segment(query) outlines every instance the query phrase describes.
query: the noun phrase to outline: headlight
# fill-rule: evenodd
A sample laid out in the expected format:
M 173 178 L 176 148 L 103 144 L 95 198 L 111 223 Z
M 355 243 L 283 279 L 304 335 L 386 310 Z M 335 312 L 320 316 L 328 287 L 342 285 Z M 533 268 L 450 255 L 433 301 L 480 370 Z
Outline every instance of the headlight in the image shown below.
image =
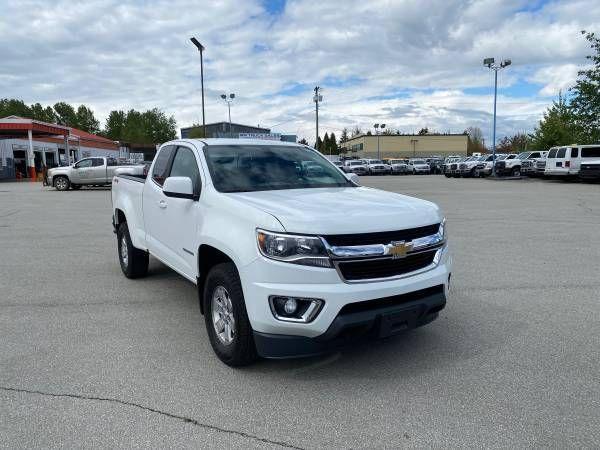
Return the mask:
M 315 236 L 301 236 L 270 232 L 258 229 L 257 232 L 257 241 L 259 249 L 262 255 L 268 258 L 280 261 L 303 265 L 321 267 L 331 267 L 331 262 L 326 249 L 321 239 Z
M 445 217 L 440 224 L 439 230 L 439 234 L 441 234 L 445 241 L 446 239 L 447 241 L 447 225 Z

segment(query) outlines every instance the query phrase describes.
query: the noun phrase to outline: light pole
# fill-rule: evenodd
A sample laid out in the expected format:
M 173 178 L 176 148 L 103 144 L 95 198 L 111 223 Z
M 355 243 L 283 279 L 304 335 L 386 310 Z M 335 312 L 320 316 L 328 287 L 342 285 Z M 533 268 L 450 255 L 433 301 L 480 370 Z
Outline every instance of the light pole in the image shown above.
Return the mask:
M 382 129 L 384 129 L 386 125 L 384 124 L 374 124 L 374 126 L 377 138 L 377 158 L 380 159 L 380 149 L 379 134 L 378 129 L 384 130 Z
M 315 146 L 319 151 L 321 150 L 316 147 L 318 147 L 319 131 L 318 117 L 318 113 L 319 107 L 318 109 L 319 102 L 321 102 L 323 98 L 321 94 L 319 93 L 321 88 L 317 85 L 314 89 L 315 93 L 313 97 L 313 101 L 315 102 L 316 124 L 316 135 Z
M 203 54 L 204 46 L 194 37 L 190 38 L 192 43 L 196 46 L 198 50 L 200 55 L 201 71 L 201 87 L 202 109 L 202 134 L 206 139 L 205 126 L 205 118 L 204 95 L 203 71 Z
M 233 137 L 232 132 L 231 116 L 230 107 L 232 102 L 235 97 L 235 93 L 231 93 L 230 92 L 229 97 L 225 94 L 221 94 L 221 98 L 227 103 L 228 108 L 229 128 L 229 133 L 230 137 Z
M 496 150 L 496 116 L 497 94 L 497 85 L 498 71 L 510 65 L 512 60 L 508 59 L 503 60 L 500 64 L 496 64 L 494 58 L 485 58 L 482 63 L 490 69 L 494 71 L 494 95 L 493 118 L 493 134 L 492 151 L 493 155 L 492 164 L 492 176 L 496 176 L 495 162 Z

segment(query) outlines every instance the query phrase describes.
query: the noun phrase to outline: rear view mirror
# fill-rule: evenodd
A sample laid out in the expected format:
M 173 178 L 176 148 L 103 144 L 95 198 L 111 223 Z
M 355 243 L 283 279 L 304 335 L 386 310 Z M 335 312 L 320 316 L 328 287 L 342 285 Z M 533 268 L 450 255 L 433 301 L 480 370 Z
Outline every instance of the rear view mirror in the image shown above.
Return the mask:
M 193 190 L 193 185 L 192 180 L 188 177 L 168 177 L 165 181 L 163 187 L 163 192 L 165 196 L 169 197 L 196 200 L 198 199 Z

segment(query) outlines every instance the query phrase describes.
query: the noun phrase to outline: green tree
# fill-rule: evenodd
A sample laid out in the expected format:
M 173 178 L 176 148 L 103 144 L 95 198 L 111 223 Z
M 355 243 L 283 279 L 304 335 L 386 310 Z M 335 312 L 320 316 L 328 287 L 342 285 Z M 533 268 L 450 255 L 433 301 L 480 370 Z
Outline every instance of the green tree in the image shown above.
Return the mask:
M 0 118 L 2 118 L 13 115 L 28 118 L 32 118 L 32 113 L 30 107 L 21 100 L 3 98 L 5 99 L 0 99 Z
M 56 114 L 57 119 L 57 123 L 66 126 L 77 127 L 77 114 L 75 110 L 71 105 L 64 102 L 58 102 L 53 107 Z
M 427 127 L 423 128 L 418 132 L 418 135 L 425 135 L 429 134 L 429 131 Z
M 329 153 L 333 155 L 337 155 L 339 154 L 337 142 L 337 139 L 334 132 L 333 131 L 330 135 L 329 140 Z
M 527 134 L 523 133 L 517 133 L 511 136 L 504 136 L 496 146 L 496 151 L 500 153 L 519 153 L 527 150 L 529 143 L 529 138 Z
M 75 124 L 71 125 L 89 133 L 97 134 L 100 130 L 99 125 L 99 121 L 95 117 L 93 111 L 85 105 L 80 105 L 76 111 Z
M 298 143 L 303 145 L 307 145 L 307 146 L 309 145 L 307 140 L 304 138 L 303 138 L 299 140 Z
M 585 57 L 592 62 L 591 67 L 578 73 L 579 77 L 575 85 L 571 90 L 573 94 L 570 105 L 573 112 L 575 122 L 581 131 L 579 143 L 592 143 L 600 141 L 600 39 L 594 33 L 590 32 L 582 31 L 582 33 L 589 42 L 593 51 L 592 55 Z
M 106 120 L 103 135 L 108 138 L 112 140 L 121 140 L 124 132 L 126 115 L 124 111 L 120 110 L 112 110 L 109 114 Z
M 358 126 L 356 126 L 353 130 L 351 136 L 352 137 L 358 136 L 358 135 L 362 134 L 362 131 L 360 127 Z
M 569 144 L 578 142 L 580 139 L 579 127 L 576 122 L 575 114 L 561 94 L 559 93 L 558 101 L 554 101 L 552 105 L 544 114 L 538 125 L 530 136 L 532 147 L 541 150 L 546 150 L 553 146 Z
M 313 147 L 322 153 L 323 141 L 320 136 L 318 136 L 317 141 Z

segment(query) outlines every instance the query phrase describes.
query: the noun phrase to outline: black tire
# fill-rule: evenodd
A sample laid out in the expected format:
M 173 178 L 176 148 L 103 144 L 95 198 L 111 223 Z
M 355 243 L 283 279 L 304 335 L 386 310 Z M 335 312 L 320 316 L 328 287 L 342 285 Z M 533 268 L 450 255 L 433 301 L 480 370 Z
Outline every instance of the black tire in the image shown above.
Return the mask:
M 448 173 L 444 173 L 444 174 L 446 178 L 450 178 L 452 176 Z
M 222 263 L 215 266 L 209 271 L 204 287 L 203 299 L 205 324 L 211 345 L 215 353 L 222 362 L 233 367 L 245 366 L 254 363 L 258 358 L 253 337 L 253 332 L 248 318 L 240 279 L 234 263 Z M 224 288 L 229 300 L 228 314 L 233 316 L 233 335 L 230 342 L 226 343 L 218 336 L 213 317 L 213 297 L 217 292 L 219 288 Z
M 117 233 L 117 243 L 119 260 L 121 268 L 125 276 L 132 279 L 143 277 L 147 275 L 149 260 L 149 254 L 145 251 L 134 247 L 132 243 L 126 222 L 124 222 L 119 225 Z
M 80 185 L 72 184 L 70 185 L 71 189 L 76 190 L 80 189 L 82 186 Z
M 520 167 L 516 167 L 512 169 L 511 174 L 512 176 L 516 177 L 520 177 L 521 173 L 521 171 Z
M 55 188 L 59 191 L 66 191 L 70 188 L 70 183 L 69 179 L 65 176 L 59 176 L 54 179 L 53 183 Z

